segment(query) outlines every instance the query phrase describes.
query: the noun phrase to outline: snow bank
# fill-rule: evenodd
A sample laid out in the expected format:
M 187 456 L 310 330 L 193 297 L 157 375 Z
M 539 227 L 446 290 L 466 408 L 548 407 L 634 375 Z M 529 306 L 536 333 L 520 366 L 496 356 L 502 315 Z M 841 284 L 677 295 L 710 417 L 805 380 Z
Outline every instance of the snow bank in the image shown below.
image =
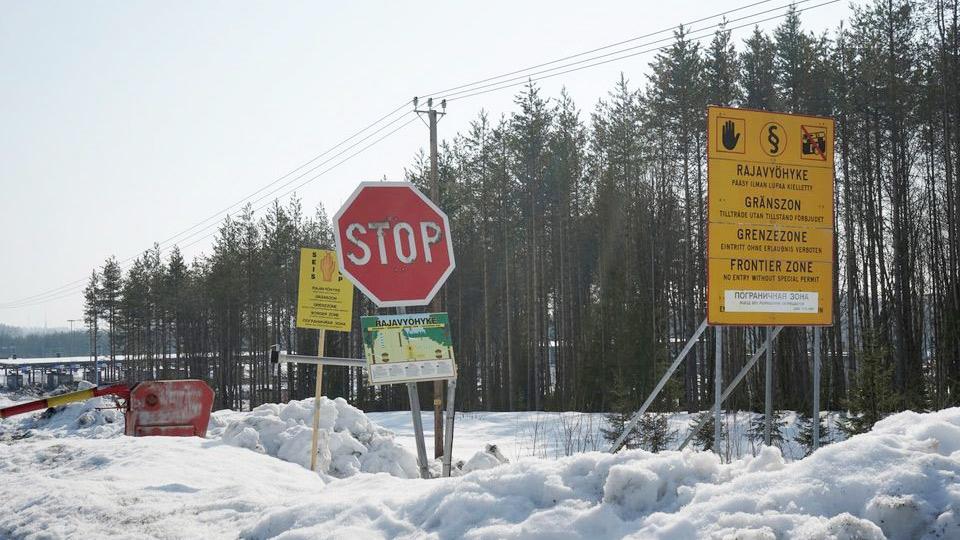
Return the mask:
M 400 478 L 418 478 L 419 474 L 415 455 L 395 442 L 393 433 L 372 423 L 362 411 L 350 405 L 343 398 L 329 399 L 321 396 L 318 453 L 318 470 L 340 479 L 361 472 L 370 473 L 385 472 Z M 309 468 L 312 438 L 313 398 L 282 404 L 264 404 L 247 413 L 219 412 L 212 415 L 208 437 L 221 440 L 225 443 L 267 454 Z
M 136 538 L 141 539 L 193 538 L 216 539 L 236 538 L 240 529 L 257 523 L 266 512 L 307 499 L 324 487 L 325 479 L 299 466 L 247 450 L 197 438 L 141 437 L 116 437 L 104 439 L 66 438 L 42 439 L 36 437 L 0 445 L 0 501 L 4 502 L 0 516 L 0 539 Z
M 282 538 L 311 538 L 332 531 L 352 531 L 365 537 L 435 535 L 441 538 L 657 538 L 672 539 L 733 538 L 754 539 L 799 538 L 803 539 L 960 538 L 960 408 L 926 414 L 902 413 L 881 422 L 872 432 L 823 448 L 807 459 L 788 463 L 776 448 L 763 449 L 758 455 L 723 465 L 714 454 L 692 451 L 653 454 L 638 450 L 612 455 L 594 452 L 553 461 L 529 460 L 476 472 L 448 480 L 431 480 L 428 493 L 410 494 L 401 480 L 380 481 L 376 491 L 346 507 L 332 497 L 275 511 L 241 533 L 244 538 L 267 538 L 281 533 Z
M 340 398 L 333 400 L 321 397 L 319 452 L 319 472 L 340 478 L 363 472 L 369 473 L 384 472 L 403 478 L 419 478 L 415 455 L 395 441 L 393 433 L 376 425 L 361 411 Z M 207 438 L 268 455 L 309 468 L 312 434 L 313 398 L 281 404 L 265 404 L 249 412 L 219 411 L 212 413 Z M 116 409 L 114 400 L 109 397 L 99 397 L 0 421 L 0 441 L 33 438 L 43 439 L 71 437 L 98 439 L 117 437 L 123 433 L 123 412 Z M 4 398 L 5 403 L 12 404 L 16 401 Z
M 307 471 L 313 400 L 263 406 L 252 412 L 217 411 L 211 420 L 210 439 L 99 437 L 95 428 L 119 430 L 119 422 L 78 426 L 96 403 L 70 405 L 52 417 L 34 416 L 38 435 L 21 439 L 0 439 L 0 497 L 6 510 L 0 513 L 0 538 L 130 537 L 171 538 L 466 538 L 803 539 L 960 538 L 960 408 L 925 414 L 905 412 L 879 422 L 872 432 L 824 447 L 806 459 L 790 462 L 775 447 L 727 464 L 711 453 L 691 451 L 652 454 L 638 449 L 615 454 L 590 452 L 554 460 L 527 458 L 505 464 L 501 450 L 487 449 L 465 462 L 463 475 L 447 479 L 417 480 L 413 453 L 398 446 L 392 435 L 343 401 L 321 399 L 325 475 Z M 464 415 L 457 427 L 470 434 L 470 416 Z M 472 452 L 454 452 L 460 460 Z
M 27 438 L 31 437 L 46 438 L 81 437 L 86 438 L 109 438 L 122 434 L 124 418 L 122 411 L 118 410 L 113 399 L 105 396 L 65 405 L 35 413 L 10 418 L 0 421 L 0 440 Z M 17 402 L 41 399 L 37 397 L 30 397 L 30 399 L 16 400 Z M 79 389 L 91 387 L 81 385 Z M 49 395 L 57 395 L 56 391 Z M 65 387 L 60 393 L 66 392 Z M 15 402 L 9 401 L 10 406 Z

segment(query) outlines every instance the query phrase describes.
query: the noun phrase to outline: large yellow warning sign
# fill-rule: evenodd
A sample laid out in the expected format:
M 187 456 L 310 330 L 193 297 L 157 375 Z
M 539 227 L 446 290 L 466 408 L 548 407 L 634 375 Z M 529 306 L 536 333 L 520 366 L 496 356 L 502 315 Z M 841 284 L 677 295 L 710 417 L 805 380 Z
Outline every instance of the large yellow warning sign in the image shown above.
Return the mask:
M 833 316 L 834 177 L 833 172 L 834 120 L 829 118 L 720 107 L 708 107 L 708 323 L 723 325 L 831 325 Z
M 301 248 L 296 326 L 302 328 L 322 329 L 349 332 L 352 324 L 353 284 L 340 274 L 335 251 L 307 248 Z

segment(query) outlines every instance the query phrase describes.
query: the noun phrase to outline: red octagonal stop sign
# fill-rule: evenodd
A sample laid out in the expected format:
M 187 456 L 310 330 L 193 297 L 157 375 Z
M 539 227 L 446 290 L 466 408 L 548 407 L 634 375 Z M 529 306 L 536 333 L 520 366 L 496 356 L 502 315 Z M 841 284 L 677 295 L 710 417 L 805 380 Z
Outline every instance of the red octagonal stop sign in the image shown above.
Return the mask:
M 336 247 L 341 271 L 379 307 L 404 306 L 418 306 L 428 304 L 455 267 L 448 217 L 412 184 L 407 182 L 362 182 L 335 215 Z

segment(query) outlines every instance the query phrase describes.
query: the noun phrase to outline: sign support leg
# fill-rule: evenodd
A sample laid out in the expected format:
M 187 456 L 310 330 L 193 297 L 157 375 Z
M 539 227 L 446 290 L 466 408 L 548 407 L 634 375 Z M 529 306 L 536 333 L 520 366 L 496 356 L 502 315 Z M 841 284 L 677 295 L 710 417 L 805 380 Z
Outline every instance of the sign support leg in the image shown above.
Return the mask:
M 720 397 L 721 403 L 732 393 L 749 371 L 756 363 L 765 350 L 765 344 L 755 351 L 749 360 L 734 378 Z M 692 428 L 685 439 L 677 450 L 683 450 L 694 438 L 706 424 L 706 422 L 697 422 Z M 772 334 L 771 339 L 775 339 L 784 327 L 774 327 Z M 714 414 L 714 408 L 711 408 L 710 414 Z
M 455 402 L 456 379 L 452 379 L 447 382 L 447 407 L 445 423 L 446 427 L 443 441 L 444 445 L 443 462 L 442 473 L 444 477 L 450 477 L 451 473 L 455 413 L 454 401 Z
M 436 379 L 433 383 L 434 426 L 434 450 L 435 458 L 439 458 L 443 454 L 445 446 L 444 443 L 443 401 L 444 381 Z
M 820 443 L 820 434 L 819 430 L 820 424 L 820 405 L 819 401 L 820 395 L 820 375 L 821 353 L 821 327 L 814 327 L 814 342 L 813 379 L 813 413 L 812 417 L 813 425 L 813 450 L 819 449 Z
M 715 326 L 715 387 L 714 420 L 715 424 L 714 428 L 714 450 L 716 454 L 720 455 L 721 431 L 721 416 L 722 394 L 722 326 Z
M 320 404 L 320 400 L 322 393 L 322 382 L 323 366 L 319 364 L 316 367 L 316 382 L 314 406 L 312 424 L 313 432 L 312 432 L 311 455 L 311 470 L 317 472 L 317 463 L 319 428 Z M 324 353 L 325 339 L 325 330 L 321 329 L 319 332 L 318 356 L 323 357 Z
M 765 369 L 765 403 L 764 412 L 765 416 L 764 431 L 764 445 L 771 446 L 772 420 L 773 409 L 772 404 L 772 370 L 773 366 L 772 357 L 772 339 L 771 337 L 772 327 L 767 326 L 765 336 L 766 340 Z
M 684 347 L 640 408 L 633 416 L 624 428 L 622 433 L 608 451 L 614 453 L 620 449 L 624 442 L 662 389 L 683 360 L 693 347 L 707 327 L 707 321 L 705 318 L 703 321 Z
M 417 448 L 418 462 L 420 473 L 420 477 L 425 479 L 430 477 L 427 461 L 424 435 L 417 383 L 411 382 L 407 382 L 407 386 L 413 420 Z

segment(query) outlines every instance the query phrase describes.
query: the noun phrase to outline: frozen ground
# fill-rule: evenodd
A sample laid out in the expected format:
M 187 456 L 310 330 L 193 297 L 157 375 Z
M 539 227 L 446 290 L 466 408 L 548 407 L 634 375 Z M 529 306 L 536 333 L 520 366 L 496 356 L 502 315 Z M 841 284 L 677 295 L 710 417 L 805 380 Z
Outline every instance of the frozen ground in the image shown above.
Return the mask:
M 326 418 L 326 472 L 315 474 L 304 468 L 303 448 L 312 400 L 268 406 L 255 413 L 218 412 L 208 438 L 132 438 L 120 436 L 117 412 L 95 410 L 93 401 L 68 407 L 48 419 L 38 415 L 0 421 L 0 538 L 122 537 L 127 538 L 721 538 L 960 538 L 960 408 L 925 414 L 905 412 L 886 419 L 870 433 L 827 446 L 806 459 L 790 461 L 774 448 L 726 464 L 710 453 L 692 451 L 652 454 L 638 450 L 618 453 L 588 452 L 565 457 L 567 444 L 549 435 L 551 428 L 565 434 L 574 418 L 598 423 L 599 416 L 574 413 L 567 419 L 546 414 L 471 413 L 458 416 L 455 458 L 466 460 L 487 443 L 497 443 L 510 462 L 448 479 L 407 479 L 414 446 L 408 435 L 410 412 L 364 414 L 344 403 L 325 400 L 321 403 Z M 543 443 L 533 444 L 531 429 Z M 0 394 L 0 406 L 10 400 Z

